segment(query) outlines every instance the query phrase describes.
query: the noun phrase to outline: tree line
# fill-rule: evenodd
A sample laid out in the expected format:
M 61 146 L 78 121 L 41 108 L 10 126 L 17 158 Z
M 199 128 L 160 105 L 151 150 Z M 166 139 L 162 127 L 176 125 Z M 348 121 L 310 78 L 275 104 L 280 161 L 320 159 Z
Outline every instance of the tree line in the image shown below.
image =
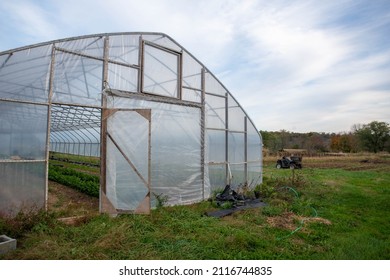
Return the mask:
M 376 121 L 373 121 L 367 124 L 354 124 L 352 127 L 350 132 L 336 133 L 320 133 L 316 132 L 302 133 L 289 132 L 285 130 L 275 131 L 260 131 L 263 139 L 264 146 L 269 152 L 274 153 L 284 149 L 305 149 L 309 153 L 342 152 L 346 153 L 367 152 L 371 152 L 375 153 L 385 151 L 390 153 L 390 127 L 389 123 Z

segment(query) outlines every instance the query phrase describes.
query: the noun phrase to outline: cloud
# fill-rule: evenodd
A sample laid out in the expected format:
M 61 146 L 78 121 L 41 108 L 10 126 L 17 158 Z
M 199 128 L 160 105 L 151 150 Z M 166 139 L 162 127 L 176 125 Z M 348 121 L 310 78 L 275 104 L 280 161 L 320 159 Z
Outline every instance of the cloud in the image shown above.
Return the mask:
M 203 60 L 209 61 L 211 66 L 218 67 L 218 61 L 222 60 L 227 45 L 231 44 L 234 39 L 232 35 L 233 26 L 223 16 L 220 11 L 221 7 L 226 1 L 179 1 L 175 0 L 167 1 L 135 1 L 115 0 L 109 3 L 111 3 L 104 16 L 111 22 L 112 29 L 122 27 L 122 30 L 115 31 L 140 31 L 163 32 L 175 39 L 197 57 L 201 54 Z M 106 1 L 99 1 L 100 8 L 107 4 Z
M 0 50 L 42 41 L 86 34 L 133 31 L 150 31 L 167 33 L 208 67 L 244 107 L 260 130 L 324 131 L 329 132 L 346 131 L 356 122 L 367 123 L 373 120 L 390 121 L 389 109 L 390 78 L 390 18 L 388 1 L 355 1 L 351 0 L 329 1 L 296 1 L 278 0 L 272 1 L 248 0 L 244 1 L 222 0 L 200 0 L 196 1 L 164 0 L 137 1 L 133 0 L 97 0 L 37 1 L 8 0 L 0 2 L 0 13 L 4 15 L 0 21 L 0 27 L 3 37 L 0 43 Z
M 232 78 L 231 87 L 236 91 L 238 98 L 261 129 L 269 129 L 277 127 L 303 131 L 338 131 L 347 130 L 356 121 L 363 122 L 366 117 L 368 122 L 375 118 L 389 121 L 388 103 L 382 101 L 389 99 L 390 56 L 387 50 L 390 44 L 373 47 L 372 38 L 380 38 L 377 27 L 389 26 L 389 16 L 378 16 L 380 23 L 375 20 L 368 20 L 363 13 L 361 23 L 355 21 L 352 26 L 347 18 L 354 15 L 346 13 L 353 3 L 348 1 L 337 5 L 323 6 L 313 2 L 302 5 L 263 8 L 258 19 L 252 20 L 246 28 L 250 42 L 247 52 L 247 69 L 229 72 L 227 79 Z M 250 75 L 254 81 L 250 81 L 247 87 L 243 86 L 245 82 L 238 83 L 237 79 L 241 80 Z M 289 118 L 279 112 L 292 112 Z M 372 11 L 365 13 L 371 16 Z
M 58 30 L 53 23 L 55 16 L 51 14 L 38 4 L 30 1 L 15 0 L 13 1 L 3 1 L 0 10 L 2 17 L 0 23 L 3 27 L 2 29 L 3 34 L 11 35 L 12 37 L 16 37 L 14 33 L 22 35 L 24 37 L 24 41 L 32 42 L 40 40 L 49 40 L 56 36 Z

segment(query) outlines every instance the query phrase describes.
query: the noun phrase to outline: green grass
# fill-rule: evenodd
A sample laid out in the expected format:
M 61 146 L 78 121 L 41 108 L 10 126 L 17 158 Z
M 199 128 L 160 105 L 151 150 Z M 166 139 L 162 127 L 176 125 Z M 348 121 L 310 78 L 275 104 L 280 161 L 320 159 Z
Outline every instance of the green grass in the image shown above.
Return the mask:
M 31 217 L 19 217 L 20 221 L 15 220 L 0 219 L 0 231 L 18 237 L 18 249 L 0 257 L 4 259 L 252 259 L 375 259 L 390 259 L 390 165 L 387 159 L 368 167 L 356 161 L 351 163 L 343 161 L 342 167 L 329 165 L 325 157 L 320 167 L 318 161 L 311 163 L 309 159 L 304 159 L 304 169 L 294 171 L 294 179 L 291 170 L 276 170 L 272 161 L 265 161 L 264 172 L 265 180 L 261 189 L 268 203 L 267 207 L 242 211 L 220 219 L 207 217 L 204 213 L 213 209 L 213 204 L 208 201 L 189 206 L 161 207 L 155 210 L 149 215 L 124 215 L 113 218 L 103 215 L 89 216 L 75 226 L 66 225 L 58 221 L 52 213 L 31 214 Z

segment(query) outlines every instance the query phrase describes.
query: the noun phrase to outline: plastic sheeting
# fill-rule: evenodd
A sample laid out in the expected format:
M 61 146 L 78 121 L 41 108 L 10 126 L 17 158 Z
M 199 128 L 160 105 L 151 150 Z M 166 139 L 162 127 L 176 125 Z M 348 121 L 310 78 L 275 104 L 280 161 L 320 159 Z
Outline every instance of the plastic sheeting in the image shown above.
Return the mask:
M 44 207 L 46 194 L 45 186 L 46 176 L 45 177 L 46 166 L 45 162 L 0 162 L 0 176 L 1 180 L 0 187 L 0 213 L 6 213 L 10 215 L 14 215 L 21 210 L 26 211 L 37 210 Z
M 146 34 L 142 34 L 142 39 L 153 43 L 160 46 L 170 49 L 174 51 L 179 52 L 183 51 L 183 48 L 180 46 L 170 38 L 163 34 L 148 34 L 144 33 Z
M 228 126 L 229 130 L 237 131 L 241 131 L 244 132 L 245 130 L 245 121 L 246 114 L 229 93 L 228 98 L 228 111 L 229 119 Z
M 48 100 L 48 88 L 50 72 L 51 52 L 52 47 L 48 45 L 28 49 L 13 53 L 3 55 L 0 64 L 0 97 L 5 98 L 22 101 L 45 102 Z
M 169 104 L 164 104 L 160 110 L 152 109 L 152 192 L 159 194 L 167 195 L 169 204 L 187 204 L 199 201 L 203 199 L 203 195 L 201 172 L 201 150 L 200 109 L 180 106 Z
M 206 127 L 209 128 L 225 129 L 226 127 L 226 98 L 224 97 L 215 96 L 211 95 L 206 95 Z
M 133 68 L 126 66 L 110 63 L 108 65 L 108 83 L 112 88 L 124 91 L 133 92 L 137 92 L 138 88 L 138 69 Z
M 149 93 L 178 98 L 179 75 L 178 74 L 180 62 L 179 55 L 174 53 L 163 50 L 155 47 L 151 45 L 145 44 L 144 47 L 144 59 L 143 63 L 144 68 L 143 73 L 143 91 Z
M 106 193 L 108 198 L 117 209 L 126 210 L 135 210 L 149 192 L 148 187 L 148 158 L 149 144 L 148 140 L 149 126 L 149 121 L 135 111 L 118 111 L 108 118 L 108 127 L 107 132 L 109 136 L 107 150 L 107 178 Z
M 137 65 L 139 62 L 139 47 L 140 35 L 131 36 L 125 35 L 116 35 L 110 36 L 109 45 L 109 59 L 116 62 L 123 63 L 131 65 Z
M 54 74 L 53 102 L 101 106 L 101 101 L 102 78 L 103 66 L 103 62 L 98 60 L 85 57 L 60 51 L 57 51 L 55 59 L 56 64 Z
M 151 109 L 151 115 L 151 173 L 150 192 L 151 190 L 152 207 L 157 204 L 156 197 L 167 197 L 167 204 L 188 204 L 203 200 L 205 190 L 203 189 L 201 167 L 201 140 L 200 109 L 179 105 L 115 97 L 111 102 L 117 108 L 130 110 L 135 109 Z M 127 141 L 121 145 L 121 149 L 133 160 L 135 166 L 139 166 L 141 174 L 146 174 L 147 155 L 145 151 L 147 141 L 148 125 L 142 125 L 142 121 L 134 122 L 139 124 L 136 129 L 131 123 L 130 116 L 119 119 L 114 117 L 120 112 L 116 112 L 108 121 L 108 133 L 118 135 L 115 139 L 123 138 Z M 119 162 L 109 156 L 107 162 L 107 196 L 112 197 L 110 192 L 114 193 L 118 186 L 111 178 L 115 172 L 116 180 L 130 175 L 125 173 L 119 174 L 115 169 L 129 170 L 128 163 L 122 162 L 123 168 Z M 130 180 L 131 188 L 140 182 Z M 131 133 L 126 133 L 126 129 L 130 129 Z M 142 145 L 142 149 L 137 148 Z
M 225 163 L 226 161 L 226 152 L 225 154 L 226 146 L 226 140 L 225 135 L 226 135 L 225 131 L 215 130 L 206 130 L 207 142 L 208 157 L 208 161 L 212 163 Z
M 245 182 L 252 187 L 261 181 L 262 164 L 261 137 L 245 112 L 235 99 L 210 71 L 186 50 L 165 34 L 151 33 L 115 33 L 86 36 L 59 40 L 0 53 L 0 167 L 7 186 L 0 185 L 2 199 L 16 186 L 11 183 L 13 176 L 19 176 L 21 192 L 15 192 L 14 202 L 19 204 L 26 199 L 21 193 L 28 193 L 30 183 L 32 202 L 38 205 L 44 204 L 47 152 L 47 134 L 50 130 L 50 148 L 55 151 L 94 156 L 100 155 L 100 149 L 106 149 L 106 190 L 108 199 L 114 208 L 131 211 L 138 208 L 144 198 L 150 195 L 152 207 L 156 205 L 156 197 L 166 196 L 169 204 L 188 204 L 207 198 L 214 190 L 223 188 L 229 181 L 234 188 Z M 120 110 L 110 114 L 107 120 L 107 135 L 103 135 L 106 147 L 101 147 L 101 125 L 105 120 L 100 119 L 107 100 L 109 109 Z M 136 111 L 145 109 L 151 110 L 150 121 Z M 116 96 L 108 94 L 106 101 L 101 93 L 120 91 Z M 149 132 L 152 138 L 150 144 L 147 136 Z M 5 201 L 1 199 L 0 212 Z
M 39 105 L 0 101 L 0 179 L 0 212 L 11 214 L 16 214 L 19 210 L 41 209 L 45 204 L 45 199 L 46 187 L 45 183 L 46 177 L 46 162 L 45 164 L 46 152 L 47 121 L 48 107 L 44 105 Z
M 211 73 L 207 72 L 205 74 L 205 89 L 206 93 L 210 93 L 219 95 L 224 96 L 226 95 L 227 91 L 224 87 Z
M 2 160 L 45 160 L 46 156 L 47 115 L 48 113 L 48 107 L 44 105 L 39 105 L 0 101 L 0 116 L 1 120 L 0 125 L 0 165 Z
M 227 175 L 226 171 L 227 167 L 226 164 L 208 164 L 207 167 L 207 175 L 208 173 L 207 181 L 209 181 L 210 187 L 210 194 L 218 190 L 222 190 L 225 185 L 226 187 L 227 181 Z
M 185 66 L 182 70 L 183 76 L 183 80 L 182 82 L 184 87 L 189 87 L 195 89 L 201 90 L 201 83 L 202 77 L 201 75 L 203 66 L 197 62 L 191 55 L 186 52 L 183 52 L 183 65 Z
M 182 99 L 186 101 L 190 101 L 200 103 L 201 101 L 201 91 L 192 89 L 183 88 L 182 91 Z
M 262 140 L 259 135 L 255 127 L 249 123 L 248 120 L 249 125 L 247 125 L 247 173 L 248 175 L 247 182 L 249 186 L 255 186 L 258 184 L 262 183 L 262 150 L 258 148 L 262 146 Z
M 93 36 L 89 38 L 77 38 L 77 39 L 61 41 L 55 44 L 57 48 L 62 49 L 84 55 L 92 56 L 98 58 L 103 58 L 103 54 L 104 44 L 103 36 Z

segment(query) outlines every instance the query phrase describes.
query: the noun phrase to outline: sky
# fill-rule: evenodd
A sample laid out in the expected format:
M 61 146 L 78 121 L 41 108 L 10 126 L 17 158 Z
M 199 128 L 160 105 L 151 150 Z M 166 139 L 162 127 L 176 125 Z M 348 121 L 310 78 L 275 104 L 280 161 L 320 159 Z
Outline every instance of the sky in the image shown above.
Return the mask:
M 259 130 L 276 131 L 341 133 L 350 131 L 353 124 L 366 124 L 372 121 L 390 122 L 390 0 L 306 0 L 142 0 L 68 0 L 64 1 L 46 0 L 0 0 L 0 52 L 15 48 L 37 43 L 76 36 L 110 32 L 163 32 L 170 36 L 198 59 L 222 82 L 242 106 Z

